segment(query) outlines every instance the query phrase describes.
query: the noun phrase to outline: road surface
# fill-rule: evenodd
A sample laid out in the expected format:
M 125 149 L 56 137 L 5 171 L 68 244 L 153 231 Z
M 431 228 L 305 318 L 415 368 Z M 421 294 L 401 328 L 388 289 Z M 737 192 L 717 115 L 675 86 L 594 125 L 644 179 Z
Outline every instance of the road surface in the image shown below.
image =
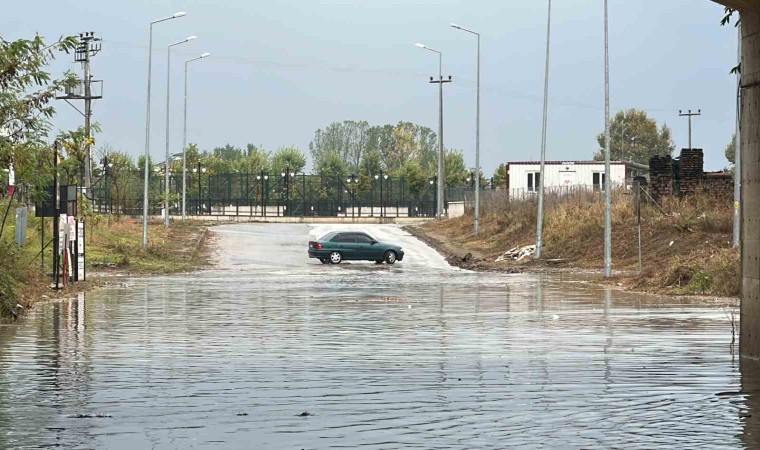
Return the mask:
M 438 254 L 396 226 L 244 224 L 214 227 L 218 243 L 218 268 L 186 275 L 127 279 L 124 285 L 93 292 L 82 298 L 39 306 L 24 321 L 0 327 L 0 448 L 59 446 L 63 448 L 504 448 L 742 448 L 753 433 L 751 399 L 745 387 L 750 373 L 730 353 L 731 327 L 725 310 L 668 304 L 665 300 L 604 290 L 568 280 L 525 275 L 481 274 L 450 268 Z M 398 242 L 405 248 L 405 260 L 393 266 L 362 262 L 326 266 L 306 257 L 307 241 L 331 231 L 350 228 L 367 232 L 382 240 Z

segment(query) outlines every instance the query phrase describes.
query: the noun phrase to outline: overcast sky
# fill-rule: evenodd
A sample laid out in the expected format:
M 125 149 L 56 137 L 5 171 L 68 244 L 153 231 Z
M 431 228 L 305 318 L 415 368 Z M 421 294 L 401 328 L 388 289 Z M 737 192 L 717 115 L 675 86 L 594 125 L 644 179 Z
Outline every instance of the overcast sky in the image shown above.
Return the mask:
M 182 144 L 183 61 L 211 51 L 212 57 L 190 64 L 188 139 L 206 150 L 228 143 L 239 146 L 251 143 L 273 150 L 282 145 L 296 145 L 306 153 L 314 131 L 334 121 L 365 120 L 374 125 L 410 121 L 437 129 L 437 86 L 428 84 L 428 77 L 437 73 L 437 55 L 412 46 L 417 41 L 444 52 L 444 75 L 453 75 L 454 82 L 445 86 L 445 145 L 463 150 L 468 164 L 474 165 L 475 119 L 475 37 L 447 26 L 451 21 L 482 33 L 482 101 L 481 150 L 483 170 L 490 174 L 500 162 L 538 158 L 540 147 L 547 2 L 543 0 L 200 0 L 179 1 L 161 0 L 45 0 L 5 4 L 0 20 L 0 32 L 7 40 L 40 34 L 48 38 L 94 30 L 103 40 L 103 51 L 92 60 L 93 77 L 105 80 L 104 98 L 95 103 L 94 118 L 104 129 L 97 141 L 136 156 L 144 151 L 148 22 L 185 10 L 188 16 L 154 25 L 151 155 L 162 160 L 165 146 L 166 46 L 193 34 L 199 39 L 172 49 L 171 150 L 178 153 Z M 611 111 L 638 107 L 672 128 L 677 149 L 688 144 L 687 120 L 678 117 L 678 109 L 702 109 L 704 115 L 694 120 L 693 144 L 706 150 L 706 168 L 716 170 L 728 165 L 722 153 L 735 128 L 735 80 L 728 72 L 736 63 L 736 29 L 719 26 L 723 7 L 707 0 L 610 0 Z M 589 159 L 597 148 L 595 137 L 604 128 L 603 0 L 554 0 L 547 158 L 564 160 Z M 81 124 L 82 116 L 62 102 L 54 126 L 66 130 Z M 81 67 L 65 56 L 55 65 L 55 73 L 70 69 L 81 73 Z

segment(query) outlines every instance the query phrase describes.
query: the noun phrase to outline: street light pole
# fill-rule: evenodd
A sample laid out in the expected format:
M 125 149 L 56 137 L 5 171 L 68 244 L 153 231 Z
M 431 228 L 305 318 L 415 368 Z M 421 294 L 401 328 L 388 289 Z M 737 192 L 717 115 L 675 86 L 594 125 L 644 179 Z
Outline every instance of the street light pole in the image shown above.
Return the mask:
M 475 161 L 476 166 L 475 171 L 478 175 L 475 179 L 475 204 L 473 229 L 474 235 L 479 235 L 479 220 L 480 206 L 479 195 L 480 185 L 479 181 L 480 177 L 480 118 L 481 109 L 480 106 L 480 34 L 476 32 L 452 23 L 451 27 L 470 33 L 477 36 L 477 61 L 476 116 L 476 138 Z
M 182 220 L 186 220 L 186 186 L 187 162 L 186 158 L 187 138 L 187 69 L 188 63 L 210 56 L 210 53 L 204 53 L 198 57 L 185 61 L 184 68 L 184 103 L 183 126 L 183 138 L 182 157 L 183 161 L 182 172 Z
M 549 82 L 550 54 L 551 22 L 551 0 L 548 0 L 548 10 L 547 29 L 546 52 L 544 90 L 542 135 L 538 192 L 537 228 L 536 241 L 535 259 L 540 259 L 542 254 L 543 229 L 544 196 L 545 174 L 545 161 L 547 137 L 548 104 Z
M 145 148 L 144 161 L 144 186 L 143 209 L 143 248 L 146 248 L 148 243 L 148 208 L 149 186 L 150 130 L 150 110 L 151 88 L 152 49 L 152 33 L 154 24 L 184 16 L 186 12 L 178 12 L 173 15 L 165 18 L 154 21 L 150 23 L 149 39 L 147 89 L 146 116 Z
M 430 83 L 439 84 L 439 148 L 437 178 L 438 183 L 437 187 L 436 218 L 440 220 L 443 216 L 444 204 L 443 200 L 444 196 L 444 183 L 445 179 L 444 172 L 444 151 L 443 128 L 443 83 L 448 83 L 452 81 L 450 75 L 446 81 L 442 75 L 442 52 L 428 47 L 418 42 L 415 46 L 438 54 L 439 60 L 439 73 L 438 80 L 433 81 L 433 77 L 430 77 Z
M 604 27 L 605 41 L 604 45 L 605 61 L 605 178 L 604 182 L 605 194 L 605 222 L 604 245 L 604 271 L 607 278 L 612 277 L 611 230 L 612 225 L 611 216 L 611 192 L 610 165 L 611 138 L 610 133 L 610 106 L 609 83 L 609 31 L 608 8 L 608 0 L 604 0 Z
M 189 37 L 181 41 L 171 44 L 167 48 L 167 80 L 166 103 L 166 141 L 165 172 L 165 182 L 164 205 L 164 222 L 165 228 L 169 228 L 169 192 L 170 188 L 169 177 L 169 166 L 171 157 L 169 145 L 170 141 L 170 128 L 169 124 L 170 112 L 170 53 L 172 47 L 188 42 L 188 41 L 196 39 L 196 36 L 189 36 Z

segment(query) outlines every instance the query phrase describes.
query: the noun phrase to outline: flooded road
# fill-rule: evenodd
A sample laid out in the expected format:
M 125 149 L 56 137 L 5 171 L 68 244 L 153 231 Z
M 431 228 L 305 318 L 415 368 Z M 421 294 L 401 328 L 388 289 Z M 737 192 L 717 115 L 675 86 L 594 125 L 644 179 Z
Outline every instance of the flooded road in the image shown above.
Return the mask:
M 0 325 L 0 448 L 40 447 L 83 448 L 516 448 L 737 448 L 757 446 L 757 365 L 731 356 L 731 324 L 724 309 L 686 306 L 656 298 L 607 291 L 555 277 L 472 273 L 450 268 L 440 256 L 395 226 L 354 226 L 380 239 L 401 243 L 408 257 L 394 266 L 357 263 L 326 266 L 306 257 L 306 242 L 329 231 L 349 226 L 253 224 L 215 227 L 219 242 L 219 268 L 189 275 L 131 279 L 123 286 L 101 290 L 78 299 L 39 306 L 21 323 Z

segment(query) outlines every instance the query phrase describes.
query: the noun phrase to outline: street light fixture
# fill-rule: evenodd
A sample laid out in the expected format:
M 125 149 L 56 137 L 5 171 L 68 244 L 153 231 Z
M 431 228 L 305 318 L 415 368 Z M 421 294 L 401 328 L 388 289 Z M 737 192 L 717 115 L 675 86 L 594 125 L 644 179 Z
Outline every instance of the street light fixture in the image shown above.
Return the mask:
M 146 115 L 145 148 L 144 161 L 144 186 L 143 209 L 143 247 L 146 248 L 148 241 L 148 209 L 149 179 L 150 137 L 150 109 L 151 89 L 152 55 L 152 33 L 154 24 L 185 16 L 186 12 L 180 11 L 171 16 L 150 22 L 149 33 L 148 68 Z
M 170 181 L 168 168 L 170 160 L 170 129 L 170 75 L 170 52 L 172 47 L 197 39 L 197 36 L 193 35 L 188 37 L 181 41 L 170 44 L 167 48 L 167 81 L 166 104 L 166 147 L 165 149 L 166 153 L 165 164 L 167 168 L 165 175 L 165 179 L 164 218 L 164 224 L 167 229 L 169 226 L 169 197 Z
M 480 34 L 474 31 L 462 27 L 456 24 L 452 23 L 449 25 L 454 28 L 477 36 L 477 73 L 476 106 L 476 146 L 475 154 L 476 163 L 475 172 L 479 174 L 480 172 L 479 150 L 480 138 L 480 54 Z M 479 193 L 479 177 L 475 177 L 475 199 L 474 222 L 473 226 L 475 235 L 479 235 L 479 214 L 480 210 Z
M 439 63 L 439 76 L 437 81 L 433 81 L 431 76 L 431 83 L 439 83 L 439 134 L 438 138 L 439 142 L 439 148 L 437 178 L 439 180 L 444 180 L 444 155 L 443 132 L 443 83 L 451 81 L 450 76 L 448 81 L 443 79 L 442 72 L 442 52 L 427 46 L 421 43 L 415 43 L 416 47 L 436 53 L 438 55 Z M 443 183 L 439 182 L 437 192 L 438 190 L 438 196 L 436 208 L 436 218 L 439 219 L 442 217 L 443 209 Z
M 186 177 L 187 169 L 186 165 L 187 131 L 187 68 L 189 63 L 195 61 L 205 58 L 211 55 L 211 54 L 207 52 L 195 58 L 185 61 L 184 68 L 184 103 L 183 126 L 183 137 L 182 158 L 183 162 L 182 171 L 182 219 L 186 220 Z

